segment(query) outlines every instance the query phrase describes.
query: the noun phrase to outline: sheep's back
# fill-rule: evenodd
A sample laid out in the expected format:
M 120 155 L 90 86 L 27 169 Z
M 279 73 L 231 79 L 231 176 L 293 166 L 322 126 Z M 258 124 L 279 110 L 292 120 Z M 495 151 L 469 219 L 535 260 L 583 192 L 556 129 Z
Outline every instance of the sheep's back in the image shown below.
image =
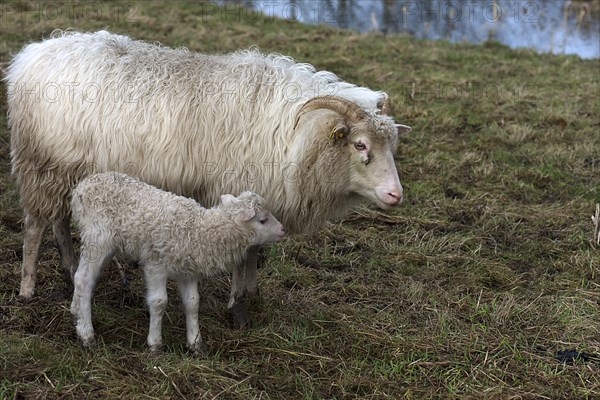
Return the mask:
M 291 229 L 304 225 L 289 206 L 294 184 L 290 177 L 303 160 L 290 159 L 290 148 L 296 139 L 293 127 L 297 110 L 311 97 L 331 93 L 354 100 L 366 108 L 375 108 L 378 93 L 339 80 L 333 73 L 315 70 L 311 65 L 296 63 L 288 57 L 262 54 L 253 49 L 220 56 L 208 55 L 132 40 L 128 37 L 101 31 L 87 34 L 64 33 L 42 42 L 28 45 L 12 61 L 6 78 L 9 88 L 9 120 L 12 130 L 11 148 L 14 170 L 21 183 L 24 207 L 50 220 L 68 212 L 62 203 L 77 180 L 92 173 L 112 170 L 126 172 L 163 189 L 195 198 L 206 206 L 215 205 L 221 193 L 238 193 L 249 190 L 259 193 L 269 200 L 273 213 Z

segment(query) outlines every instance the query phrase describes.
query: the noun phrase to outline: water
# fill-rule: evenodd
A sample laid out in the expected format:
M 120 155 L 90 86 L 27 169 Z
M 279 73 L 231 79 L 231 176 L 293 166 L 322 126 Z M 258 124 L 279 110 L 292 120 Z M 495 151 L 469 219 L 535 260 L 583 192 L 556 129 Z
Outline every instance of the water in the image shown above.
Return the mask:
M 412 1 L 394 0 L 221 0 L 228 7 L 235 7 L 239 4 L 259 10 L 269 16 L 276 16 L 308 23 L 320 23 L 362 31 L 380 31 L 386 33 L 406 33 L 418 38 L 444 39 L 456 42 L 463 41 L 479 43 L 489 40 L 496 40 L 513 48 L 528 47 L 540 52 L 550 52 L 560 54 L 576 54 L 583 58 L 600 58 L 600 0 L 577 1 L 561 0 L 416 0 Z

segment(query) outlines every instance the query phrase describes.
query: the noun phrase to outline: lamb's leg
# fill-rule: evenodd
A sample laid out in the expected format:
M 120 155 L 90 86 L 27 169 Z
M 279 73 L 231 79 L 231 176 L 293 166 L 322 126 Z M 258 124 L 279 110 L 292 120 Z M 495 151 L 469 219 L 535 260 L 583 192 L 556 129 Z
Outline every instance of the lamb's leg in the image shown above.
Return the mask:
M 104 267 L 110 260 L 114 252 L 109 250 L 99 255 L 98 251 L 101 247 L 92 246 L 88 247 L 84 245 L 81 250 L 81 257 L 80 262 L 74 277 L 74 292 L 70 310 L 75 319 L 76 325 L 76 329 L 78 336 L 82 341 L 85 347 L 90 347 L 95 344 L 91 310 L 91 301 L 94 289 L 99 275 Z
M 165 269 L 157 265 L 146 265 L 144 268 L 147 290 L 147 302 L 149 309 L 150 318 L 149 331 L 147 341 L 150 351 L 155 351 L 159 350 L 162 344 L 162 337 L 161 333 L 162 319 L 168 302 L 167 289 L 167 274 Z
M 251 320 L 247 312 L 244 302 L 245 288 L 246 290 L 245 279 L 245 262 L 243 262 L 233 267 L 232 275 L 230 297 L 228 308 L 232 310 L 234 326 L 241 329 L 251 327 Z
M 62 220 L 58 221 L 53 224 L 53 231 L 56 237 L 59 252 L 61 259 L 63 281 L 70 287 L 74 277 L 75 271 L 77 267 L 71 234 L 70 225 L 70 216 L 66 216 Z
M 178 286 L 184 309 L 186 317 L 187 337 L 187 344 L 190 351 L 195 354 L 203 354 L 205 351 L 200 332 L 198 318 L 199 297 L 198 288 L 198 281 L 195 279 L 190 279 L 182 276 L 178 280 Z
M 22 264 L 20 289 L 19 296 L 24 299 L 30 299 L 34 293 L 37 280 L 37 266 L 41 244 L 45 229 L 47 224 L 40 220 L 35 218 L 30 215 L 26 214 L 25 219 L 24 228 L 23 263 Z
M 257 281 L 257 259 L 260 246 L 253 246 L 248 250 L 247 255 L 245 269 L 245 293 L 248 298 L 254 298 L 259 297 L 259 291 Z

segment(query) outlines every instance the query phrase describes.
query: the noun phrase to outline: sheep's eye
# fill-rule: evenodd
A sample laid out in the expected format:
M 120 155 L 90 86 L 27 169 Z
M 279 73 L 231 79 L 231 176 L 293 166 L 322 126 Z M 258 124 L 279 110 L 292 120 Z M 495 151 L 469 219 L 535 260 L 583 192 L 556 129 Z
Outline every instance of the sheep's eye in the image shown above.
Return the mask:
M 264 218 L 259 221 L 261 225 L 262 223 L 263 225 L 267 223 L 268 219 L 269 218 Z
M 354 143 L 354 147 L 358 150 L 361 151 L 366 149 L 366 145 L 363 143 L 359 141 Z

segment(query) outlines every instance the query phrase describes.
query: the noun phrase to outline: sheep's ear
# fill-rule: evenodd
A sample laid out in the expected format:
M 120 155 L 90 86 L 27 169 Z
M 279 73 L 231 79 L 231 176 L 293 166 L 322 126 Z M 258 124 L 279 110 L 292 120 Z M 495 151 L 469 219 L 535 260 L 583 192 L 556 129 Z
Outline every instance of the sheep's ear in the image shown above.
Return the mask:
M 255 210 L 253 209 L 248 208 L 240 211 L 237 218 L 239 222 L 247 222 L 251 220 L 256 214 Z
M 232 204 L 236 201 L 236 197 L 230 194 L 223 194 L 225 195 L 221 195 L 221 201 L 224 206 L 227 206 Z
M 409 132 L 413 129 L 409 126 L 404 125 L 400 124 L 395 124 L 396 128 L 397 128 L 398 134 L 404 134 Z
M 329 134 L 329 138 L 333 141 L 344 138 L 348 133 L 349 131 L 349 127 L 344 122 L 340 121 L 340 122 L 336 123 L 333 127 Z

